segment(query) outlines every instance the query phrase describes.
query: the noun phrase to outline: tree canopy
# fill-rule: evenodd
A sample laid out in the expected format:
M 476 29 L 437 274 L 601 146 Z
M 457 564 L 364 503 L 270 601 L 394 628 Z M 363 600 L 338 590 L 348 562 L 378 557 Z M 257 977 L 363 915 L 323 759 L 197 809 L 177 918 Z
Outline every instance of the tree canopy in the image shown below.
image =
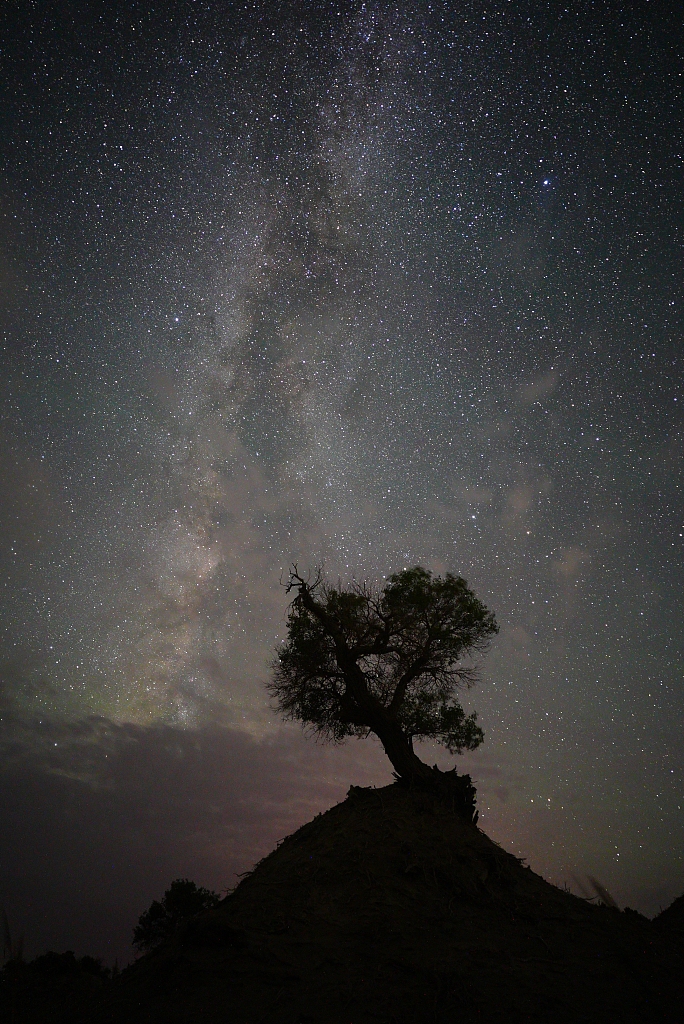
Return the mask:
M 361 584 L 332 588 L 320 572 L 312 579 L 303 577 L 294 565 L 286 588 L 296 592 L 288 613 L 287 640 L 278 651 L 269 688 L 279 714 L 299 721 L 333 743 L 374 732 L 380 739 L 399 779 L 406 781 L 434 779 L 436 769 L 430 769 L 413 752 L 413 739 L 432 739 L 444 745 L 453 754 L 475 749 L 484 738 L 475 713 L 467 715 L 458 700 L 458 690 L 472 686 L 478 675 L 471 656 L 483 652 L 498 629 L 493 613 L 476 597 L 463 578 L 448 573 L 442 578 L 419 566 L 391 575 L 382 589 Z
M 133 945 L 142 951 L 149 950 L 171 935 L 179 924 L 201 912 L 216 907 L 220 901 L 220 897 L 217 893 L 198 886 L 188 879 L 175 879 L 165 893 L 161 901 L 154 900 L 149 909 L 142 914 L 134 930 Z

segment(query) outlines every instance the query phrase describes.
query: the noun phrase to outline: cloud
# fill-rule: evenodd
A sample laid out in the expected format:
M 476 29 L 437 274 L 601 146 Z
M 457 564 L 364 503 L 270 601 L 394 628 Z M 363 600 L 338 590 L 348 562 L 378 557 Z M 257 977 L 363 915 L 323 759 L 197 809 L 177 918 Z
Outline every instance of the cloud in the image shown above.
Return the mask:
M 390 781 L 389 765 L 376 743 L 358 742 L 339 748 L 320 746 L 305 738 L 297 727 L 282 728 L 259 742 L 240 730 L 213 727 L 194 731 L 159 725 L 148 728 L 93 718 L 75 723 L 14 726 L 0 734 L 3 767 L 0 773 L 0 904 L 6 908 L 13 931 L 24 933 L 29 956 L 48 948 L 100 955 L 108 960 L 129 958 L 132 927 L 154 898 L 159 898 L 174 878 L 186 876 L 217 890 L 235 886 L 238 873 L 249 869 L 281 839 L 318 813 L 343 799 L 350 784 L 385 784 Z
M 531 467 L 518 467 L 518 473 L 523 479 L 504 490 L 505 503 L 502 509 L 501 518 L 502 524 L 507 531 L 516 533 L 528 526 L 532 527 L 535 515 L 538 511 L 542 500 L 548 498 L 553 490 L 553 482 L 550 478 L 536 474 Z
M 552 368 L 546 373 L 536 378 L 529 384 L 520 389 L 519 393 L 521 401 L 525 405 L 529 405 L 550 394 L 555 390 L 559 380 L 559 372 Z
M 553 562 L 552 567 L 560 582 L 569 586 L 577 583 L 583 576 L 591 557 L 588 551 L 576 546 L 572 546 L 562 550 L 561 557 Z

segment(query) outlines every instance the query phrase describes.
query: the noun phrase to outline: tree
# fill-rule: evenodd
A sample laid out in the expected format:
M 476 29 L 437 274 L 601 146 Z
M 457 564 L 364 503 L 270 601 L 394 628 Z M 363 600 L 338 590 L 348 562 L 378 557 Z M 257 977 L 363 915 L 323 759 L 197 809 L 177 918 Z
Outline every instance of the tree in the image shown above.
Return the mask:
M 180 923 L 206 910 L 212 909 L 218 905 L 221 897 L 216 893 L 199 886 L 187 879 L 175 879 L 165 893 L 161 901 L 153 901 L 149 909 L 140 916 L 138 924 L 134 929 L 133 945 L 138 947 L 139 951 L 149 950 L 171 935 Z
M 378 735 L 397 777 L 403 784 L 430 785 L 449 791 L 462 814 L 476 821 L 475 792 L 469 777 L 428 767 L 413 750 L 413 739 L 434 739 L 455 754 L 478 747 L 484 737 L 474 714 L 466 715 L 457 698 L 458 689 L 471 687 L 478 677 L 470 658 L 475 652 L 483 652 L 498 629 L 495 618 L 462 579 L 449 573 L 441 578 L 418 566 L 391 576 L 382 590 L 363 585 L 332 588 L 319 571 L 313 579 L 301 576 L 295 564 L 290 573 L 286 592 L 297 591 L 289 609 L 286 643 L 278 650 L 269 689 L 277 711 L 287 719 L 298 720 L 326 739 L 338 743 L 351 736 Z

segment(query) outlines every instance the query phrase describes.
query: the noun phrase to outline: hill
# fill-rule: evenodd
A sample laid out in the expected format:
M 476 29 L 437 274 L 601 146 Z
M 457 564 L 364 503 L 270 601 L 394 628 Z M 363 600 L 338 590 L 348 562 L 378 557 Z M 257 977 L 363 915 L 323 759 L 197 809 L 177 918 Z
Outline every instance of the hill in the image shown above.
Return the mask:
M 81 1018 L 89 1024 L 178 1024 L 192 1021 L 281 1024 L 433 1024 L 453 1021 L 462 1024 L 594 1024 L 683 1021 L 684 997 L 680 913 L 652 923 L 635 912 L 593 905 L 549 884 L 459 816 L 438 796 L 393 785 L 380 789 L 351 788 L 346 800 L 299 829 L 256 866 L 216 909 L 190 921 L 167 943 L 128 968 L 111 988 L 110 998 Z

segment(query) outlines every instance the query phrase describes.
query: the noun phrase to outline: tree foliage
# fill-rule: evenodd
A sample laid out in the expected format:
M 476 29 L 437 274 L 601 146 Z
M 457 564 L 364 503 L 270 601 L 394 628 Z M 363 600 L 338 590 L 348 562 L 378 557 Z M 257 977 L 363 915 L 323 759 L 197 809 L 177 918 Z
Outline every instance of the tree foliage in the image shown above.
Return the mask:
M 277 653 L 269 689 L 277 709 L 285 718 L 299 720 L 325 738 L 336 742 L 373 731 L 379 736 L 399 775 L 411 774 L 412 759 L 401 756 L 401 736 L 412 752 L 412 739 L 433 739 L 454 753 L 475 749 L 484 739 L 474 713 L 467 716 L 458 699 L 458 690 L 472 686 L 478 675 L 471 656 L 485 650 L 498 629 L 494 616 L 476 596 L 463 579 L 450 573 L 440 577 L 419 566 L 392 575 L 382 589 L 356 584 L 346 588 L 330 586 L 320 573 L 312 580 L 303 578 L 294 566 L 287 589 L 298 591 L 289 609 L 286 641 Z
M 149 950 L 171 935 L 180 923 L 204 911 L 217 907 L 221 897 L 216 893 L 205 888 L 197 886 L 194 882 L 187 879 L 176 879 L 165 892 L 161 901 L 153 901 L 149 909 L 142 914 L 137 925 L 134 929 L 133 945 L 142 951 Z

